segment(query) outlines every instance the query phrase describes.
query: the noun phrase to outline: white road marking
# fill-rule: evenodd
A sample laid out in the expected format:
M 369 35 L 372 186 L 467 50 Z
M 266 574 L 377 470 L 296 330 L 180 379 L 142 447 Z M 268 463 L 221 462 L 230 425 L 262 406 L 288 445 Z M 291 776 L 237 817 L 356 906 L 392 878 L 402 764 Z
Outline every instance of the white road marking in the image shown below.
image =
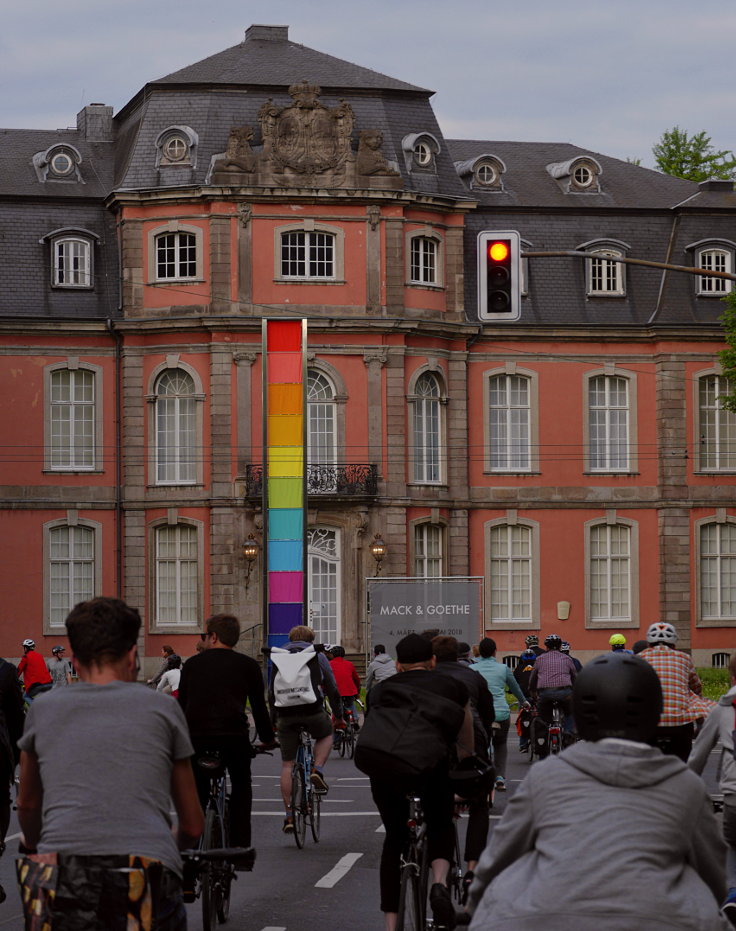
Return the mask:
M 376 830 L 375 833 L 385 833 L 385 826 L 381 823 Z
M 263 928 L 262 931 L 287 931 L 286 927 L 279 927 L 270 926 Z
M 363 853 L 350 853 L 343 856 L 332 870 L 315 883 L 315 887 L 320 888 L 333 888 L 339 880 L 343 878 L 352 867 L 363 855 Z
M 12 840 L 17 839 L 21 837 L 21 833 L 19 831 L 18 833 L 6 836 L 5 840 L 6 842 Z

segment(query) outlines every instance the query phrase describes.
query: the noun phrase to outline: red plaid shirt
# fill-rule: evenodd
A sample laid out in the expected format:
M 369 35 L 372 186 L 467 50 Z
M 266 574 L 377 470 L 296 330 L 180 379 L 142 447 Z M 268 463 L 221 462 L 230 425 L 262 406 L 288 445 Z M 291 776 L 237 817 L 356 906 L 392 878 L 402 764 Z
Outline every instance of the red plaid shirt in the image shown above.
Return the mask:
M 702 685 L 690 656 L 684 652 L 673 649 L 663 644 L 657 644 L 642 651 L 639 656 L 651 664 L 657 673 L 662 687 L 664 703 L 659 723 L 660 727 L 672 727 L 691 723 L 696 716 L 690 709 L 690 692 L 702 694 Z

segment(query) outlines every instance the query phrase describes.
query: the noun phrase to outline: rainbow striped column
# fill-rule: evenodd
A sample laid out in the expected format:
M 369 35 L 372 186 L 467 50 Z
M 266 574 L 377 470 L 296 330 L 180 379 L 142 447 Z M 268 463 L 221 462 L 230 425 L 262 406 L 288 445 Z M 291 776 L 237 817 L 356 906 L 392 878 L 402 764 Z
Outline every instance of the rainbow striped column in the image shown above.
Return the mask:
M 306 623 L 306 466 L 305 401 L 307 320 L 263 320 L 263 425 L 264 465 L 263 498 L 266 570 L 265 574 L 264 621 L 268 646 L 281 646 L 287 639 L 289 631 L 293 626 Z

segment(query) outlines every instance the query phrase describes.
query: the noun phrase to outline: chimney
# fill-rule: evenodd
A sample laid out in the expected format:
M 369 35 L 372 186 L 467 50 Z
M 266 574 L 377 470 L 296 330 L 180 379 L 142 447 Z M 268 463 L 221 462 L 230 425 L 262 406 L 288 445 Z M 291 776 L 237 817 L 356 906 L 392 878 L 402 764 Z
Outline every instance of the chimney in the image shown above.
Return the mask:
M 91 103 L 83 108 L 77 115 L 77 129 L 87 141 L 111 141 L 113 137 L 112 124 L 113 108 L 102 103 Z
M 254 40 L 280 42 L 288 42 L 288 25 L 261 25 L 253 24 L 245 31 L 245 41 Z

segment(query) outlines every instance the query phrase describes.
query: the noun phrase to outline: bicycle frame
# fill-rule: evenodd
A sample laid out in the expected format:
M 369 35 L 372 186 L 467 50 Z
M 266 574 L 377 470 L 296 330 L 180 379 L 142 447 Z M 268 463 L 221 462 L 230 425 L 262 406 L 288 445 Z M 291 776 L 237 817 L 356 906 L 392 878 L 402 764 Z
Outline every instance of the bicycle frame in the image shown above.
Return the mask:
M 300 732 L 296 758 L 292 767 L 291 813 L 294 823 L 294 837 L 298 848 L 302 849 L 305 841 L 307 824 L 309 824 L 314 842 L 319 842 L 320 828 L 321 797 L 314 789 L 310 779 L 314 764 L 314 758 L 311 738 L 308 732 L 302 728 Z
M 199 848 L 202 853 L 229 847 L 229 799 L 225 772 L 217 755 L 204 753 L 197 761 L 197 765 L 210 773 L 210 788 L 205 810 L 205 826 Z M 202 899 L 203 931 L 215 931 L 218 922 L 223 923 L 227 920 L 229 913 L 231 883 L 236 874 L 233 862 L 226 858 L 204 859 L 198 878 L 199 882 L 194 894 Z
M 409 809 L 407 822 L 408 834 L 407 846 L 400 860 L 401 879 L 397 931 L 424 931 L 427 922 L 426 915 L 428 873 L 426 825 L 421 807 L 420 799 L 412 795 L 408 797 Z

